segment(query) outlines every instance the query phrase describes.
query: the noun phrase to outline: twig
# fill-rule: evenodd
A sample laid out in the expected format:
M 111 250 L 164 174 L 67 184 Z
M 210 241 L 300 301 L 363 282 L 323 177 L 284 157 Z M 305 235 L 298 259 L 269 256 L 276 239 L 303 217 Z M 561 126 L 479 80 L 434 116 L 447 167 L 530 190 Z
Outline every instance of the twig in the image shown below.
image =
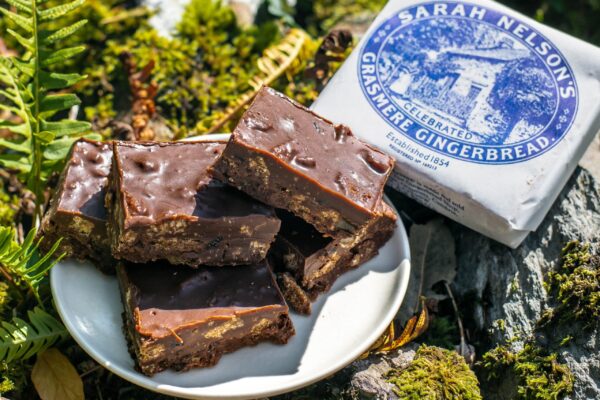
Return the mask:
M 80 378 L 82 378 L 82 379 L 86 376 L 99 370 L 104 367 L 98 364 L 96 366 L 81 374 L 80 373 Z
M 466 342 L 463 325 L 459 312 L 458 307 L 450 287 L 448 283 L 444 280 L 444 284 L 452 303 L 455 314 L 456 314 L 457 322 L 459 328 L 460 340 L 460 354 L 462 355 L 466 354 L 467 347 Z

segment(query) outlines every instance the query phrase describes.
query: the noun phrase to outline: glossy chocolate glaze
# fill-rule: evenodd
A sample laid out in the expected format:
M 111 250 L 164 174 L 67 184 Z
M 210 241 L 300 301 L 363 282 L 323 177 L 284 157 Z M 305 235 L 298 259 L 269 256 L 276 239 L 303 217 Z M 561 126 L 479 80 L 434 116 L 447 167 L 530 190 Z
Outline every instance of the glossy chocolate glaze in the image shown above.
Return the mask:
M 87 140 L 80 140 L 74 144 L 63 178 L 62 189 L 57 198 L 57 211 L 80 213 L 86 217 L 101 220 L 106 220 L 107 215 L 104 202 L 109 174 L 111 169 L 112 151 L 112 143 L 95 142 Z
M 117 142 L 114 147 L 121 179 L 120 185 L 125 199 L 125 217 L 127 221 L 152 223 L 166 219 L 179 218 L 204 218 L 208 219 L 224 217 L 246 216 L 255 214 L 273 216 L 273 209 L 255 201 L 243 193 L 216 180 L 208 173 L 208 169 L 221 154 L 226 144 L 222 142 L 137 143 Z
M 41 225 L 40 234 L 43 238 L 41 245 L 42 250 L 47 251 L 61 238 L 58 253 L 63 253 L 68 257 L 75 257 L 81 259 L 92 260 L 103 272 L 114 273 L 114 264 L 112 260 L 106 225 L 107 217 L 107 211 L 104 205 L 109 183 L 108 178 L 111 169 L 112 155 L 112 143 L 105 143 L 79 139 L 73 146 L 47 213 L 44 217 Z
M 244 115 L 235 130 L 232 141 L 257 149 L 276 158 L 297 174 L 302 175 L 323 187 L 349 200 L 359 207 L 369 210 L 374 210 L 379 202 L 384 185 L 393 166 L 393 159 L 355 138 L 347 127 L 334 124 L 272 89 L 265 86 L 258 94 L 252 105 Z
M 205 324 L 212 320 L 225 319 L 247 314 L 265 311 L 287 312 L 287 307 L 278 289 L 267 261 L 255 265 L 217 268 L 203 267 L 196 269 L 174 267 L 164 262 L 145 264 L 126 263 L 118 266 L 118 276 L 123 290 L 127 293 L 128 308 L 134 314 L 136 329 L 142 335 L 157 338 L 168 336 L 180 328 Z M 251 325 L 244 328 L 251 331 Z

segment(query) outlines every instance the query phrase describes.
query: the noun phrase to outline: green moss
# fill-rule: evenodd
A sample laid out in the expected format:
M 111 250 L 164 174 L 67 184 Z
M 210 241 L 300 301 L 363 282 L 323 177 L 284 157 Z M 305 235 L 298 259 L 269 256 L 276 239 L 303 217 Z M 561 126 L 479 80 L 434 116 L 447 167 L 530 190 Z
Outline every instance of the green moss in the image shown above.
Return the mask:
M 9 285 L 4 282 L 0 281 L 0 320 L 8 319 L 6 315 L 10 305 L 12 299 L 9 292 L 10 288 Z
M 552 321 L 567 323 L 574 321 L 580 321 L 586 327 L 595 326 L 600 318 L 600 254 L 592 255 L 589 244 L 584 244 L 574 241 L 567 244 L 562 251 L 562 263 L 558 269 L 549 273 L 545 285 L 548 292 L 558 305 L 553 309 L 546 311 L 541 321 L 542 325 Z
M 0 226 L 9 226 L 14 224 L 14 218 L 18 210 L 19 206 L 19 201 L 18 197 L 8 194 L 4 189 L 4 185 L 0 180 Z
M 378 12 L 384 7 L 388 0 L 314 0 L 308 3 L 313 7 L 299 7 L 298 11 L 300 15 L 297 18 L 301 24 L 306 26 L 309 31 L 313 34 L 321 34 L 326 33 L 342 21 L 362 16 L 375 17 Z
M 3 378 L 2 376 L 2 380 L 0 383 L 0 394 L 6 393 L 14 390 L 15 388 L 14 382 L 9 379 L 8 377 L 4 376 Z
M 506 323 L 504 319 L 499 319 L 495 321 L 494 324 L 500 332 L 505 332 L 506 330 Z
M 517 276 L 516 276 L 511 280 L 510 287 L 510 293 L 513 294 L 518 292 L 520 288 L 519 281 Z
M 194 42 L 190 42 L 177 39 L 170 39 L 162 37 L 154 30 L 149 28 L 143 28 L 134 33 L 130 38 L 110 40 L 101 55 L 102 65 L 92 72 L 94 85 L 90 85 L 87 89 L 90 93 L 85 111 L 88 118 L 95 121 L 97 126 L 103 126 L 111 119 L 128 111 L 130 107 L 127 78 L 119 57 L 122 52 L 126 51 L 131 52 L 137 65 L 142 67 L 153 59 L 156 63 L 153 73 L 153 79 L 157 81 L 161 89 L 157 99 L 160 106 L 161 102 L 174 106 L 172 115 L 164 114 L 166 118 L 181 118 L 181 123 L 185 126 L 189 109 L 187 102 L 194 102 L 194 87 L 189 87 L 185 85 L 196 74 L 202 74 L 195 61 L 198 49 L 198 45 Z M 111 90 L 107 94 L 104 90 Z M 173 111 L 177 109 L 181 112 Z
M 125 116 L 131 108 L 127 78 L 119 56 L 124 50 L 132 53 L 134 62 L 142 67 L 152 60 L 156 63 L 151 76 L 159 88 L 156 102 L 158 112 L 166 121 L 170 129 L 179 137 L 204 133 L 223 117 L 228 107 L 243 94 L 251 90 L 250 79 L 258 73 L 257 61 L 266 48 L 284 37 L 281 28 L 273 20 L 249 27 L 239 27 L 233 10 L 220 0 L 192 0 L 188 5 L 172 39 L 161 37 L 148 23 L 149 13 L 142 8 L 133 8 L 134 1 L 112 0 L 106 1 L 90 0 L 76 17 L 89 19 L 89 23 L 71 39 L 89 44 L 86 53 L 74 61 L 73 68 L 81 71 L 89 77 L 75 89 L 82 95 L 84 117 L 93 122 L 95 129 L 105 136 L 110 136 L 109 121 Z M 304 72 L 315 54 L 319 41 L 308 41 L 305 50 L 293 69 L 271 85 L 304 104 L 312 103 L 318 94 L 316 82 L 304 76 Z M 237 122 L 237 116 L 222 127 L 222 131 L 231 131 Z M 331 74 L 342 64 L 334 61 L 331 66 Z
M 431 346 L 422 345 L 417 351 L 415 358 L 408 367 L 400 371 L 392 371 L 388 380 L 395 385 L 394 391 L 401 399 L 481 399 L 477 378 L 460 355 L 455 352 Z
M 233 11 L 218 0 L 192 0 L 188 6 L 173 38 L 162 37 L 153 29 L 144 24 L 131 35 L 108 39 L 98 58 L 102 60 L 100 65 L 87 72 L 91 76 L 85 89 L 85 110 L 87 118 L 96 122 L 96 126 L 103 127 L 112 119 L 129 111 L 129 96 L 126 77 L 119 56 L 124 50 L 132 53 L 134 62 L 141 67 L 152 60 L 156 63 L 151 76 L 158 85 L 159 90 L 156 100 L 159 113 L 166 119 L 169 126 L 179 137 L 206 132 L 232 101 L 250 89 L 249 79 L 257 73 L 257 60 L 264 48 L 280 38 L 281 34 L 273 23 L 245 28 L 238 27 Z M 230 131 L 236 120 L 223 128 Z
M 531 399 L 548 400 L 561 398 L 573 391 L 573 377 L 567 365 L 557 363 L 557 354 L 547 354 L 542 348 L 528 342 L 521 351 L 513 352 L 508 345 L 500 345 L 484 354 L 480 363 L 482 375 L 488 380 L 505 381 L 512 379 L 516 380 L 516 399 Z
M 31 367 L 29 365 L 18 362 L 14 362 L 9 364 L 3 361 L 0 364 L 0 375 L 2 378 L 0 382 L 0 394 L 4 394 L 12 392 L 20 395 L 27 386 L 27 376 L 29 375 Z

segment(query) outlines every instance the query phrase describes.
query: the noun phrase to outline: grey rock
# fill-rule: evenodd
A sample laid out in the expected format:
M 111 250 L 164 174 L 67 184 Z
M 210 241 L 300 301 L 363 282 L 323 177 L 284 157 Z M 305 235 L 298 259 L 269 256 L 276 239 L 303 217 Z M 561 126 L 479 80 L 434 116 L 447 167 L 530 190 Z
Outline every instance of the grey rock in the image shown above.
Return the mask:
M 350 367 L 353 371 L 350 383 L 350 392 L 354 393 L 357 398 L 367 398 L 391 400 L 395 400 L 399 398 L 393 393 L 393 385 L 388 382 L 386 378 L 391 369 L 395 369 L 400 370 L 405 368 L 411 363 L 414 358 L 418 345 L 412 343 L 388 355 L 378 355 L 372 356 L 364 360 L 360 360 L 352 364 Z
M 524 337 L 531 333 L 542 312 L 548 307 L 549 299 L 543 287 L 544 276 L 559 263 L 561 249 L 567 241 L 576 240 L 592 243 L 597 249 L 600 244 L 600 190 L 598 184 L 586 170 L 578 168 L 570 179 L 537 231 L 530 234 L 519 248 L 512 250 L 454 223 L 453 232 L 456 240 L 457 262 L 457 275 L 452 287 L 464 306 L 463 314 L 469 319 L 475 331 L 491 331 L 492 342 L 500 342 L 516 336 Z M 598 327 L 590 332 L 576 326 L 567 327 L 569 332 L 553 332 L 554 339 L 571 335 L 575 336 L 570 344 L 559 351 L 561 361 L 567 363 L 575 376 L 575 399 L 600 398 L 600 333 Z
M 590 145 L 587 150 L 580 162 L 579 165 L 586 169 L 593 175 L 596 180 L 600 180 L 600 133 L 598 133 L 595 138 Z

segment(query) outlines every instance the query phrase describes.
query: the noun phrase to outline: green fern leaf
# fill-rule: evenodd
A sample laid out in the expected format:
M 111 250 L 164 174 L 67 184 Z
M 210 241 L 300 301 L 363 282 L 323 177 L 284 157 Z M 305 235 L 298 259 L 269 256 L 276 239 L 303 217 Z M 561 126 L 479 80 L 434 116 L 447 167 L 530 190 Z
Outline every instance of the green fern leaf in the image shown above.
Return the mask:
M 29 14 L 30 15 L 32 15 L 32 10 L 31 5 L 20 0 L 6 0 L 6 2 L 16 8 L 17 10 L 22 11 Z
M 2 96 L 10 100 L 14 103 L 16 100 L 17 99 L 13 90 L 9 89 L 5 90 L 0 90 L 0 96 Z
M 73 143 L 79 139 L 68 137 L 64 137 L 54 141 L 45 148 L 44 153 L 44 158 L 47 160 L 60 160 L 65 158 L 68 154 Z
M 50 115 L 56 112 L 63 110 L 67 110 L 76 105 L 80 105 L 81 101 L 76 95 L 72 94 L 56 94 L 52 95 L 44 96 L 40 104 L 40 111 L 41 115 Z
M 69 3 L 64 4 L 60 5 L 44 10 L 38 10 L 37 13 L 40 21 L 44 21 L 56 19 L 74 10 L 84 4 L 86 0 L 76 0 Z
M 4 109 L 19 117 L 26 122 L 29 123 L 29 116 L 26 109 L 26 102 L 23 97 L 23 93 L 21 89 L 19 80 L 15 77 L 16 73 L 13 73 L 11 68 L 14 64 L 12 60 L 6 58 L 0 57 L 0 80 L 7 88 L 6 90 L 11 94 L 10 98 L 13 102 L 13 107 L 5 103 L 0 103 L 0 107 L 4 106 Z
M 56 122 L 48 122 L 42 119 L 41 124 L 41 129 L 45 131 L 51 132 L 57 137 L 78 135 L 83 134 L 91 130 L 91 124 L 87 122 L 83 121 L 69 120 L 64 120 Z
M 11 29 L 7 29 L 7 32 L 12 36 L 27 50 L 31 52 L 34 51 L 33 42 L 34 41 L 30 38 L 28 39 L 22 36 L 17 32 Z
M 83 20 L 75 23 L 69 26 L 60 29 L 50 34 L 43 40 L 47 44 L 51 44 L 59 40 L 65 39 L 76 32 L 85 25 L 87 24 L 88 20 Z
M 30 169 L 31 164 L 27 158 L 21 155 L 17 154 L 0 154 L 0 166 L 3 166 L 5 168 L 16 171 L 22 174 L 28 173 Z
M 17 114 L 20 110 L 12 106 L 10 106 L 6 104 L 0 103 L 0 110 L 2 110 L 15 114 Z
M 42 305 L 38 290 L 39 284 L 49 271 L 63 256 L 62 254 L 53 260 L 60 244 L 60 240 L 56 242 L 53 246 L 44 256 L 40 256 L 38 249 L 39 241 L 35 244 L 36 229 L 30 230 L 23 243 L 19 245 L 15 240 L 15 229 L 0 226 L 0 264 L 6 272 L 10 274 L 17 285 L 28 289 L 35 297 L 40 305 Z
M 1 7 L 0 8 L 0 13 L 3 13 L 7 18 L 26 31 L 26 32 L 31 33 L 33 32 L 33 23 L 31 19 L 22 16 L 18 14 Z
M 5 129 L 11 132 L 22 136 L 29 137 L 30 135 L 30 126 L 24 123 L 17 123 L 10 121 L 0 120 L 0 129 Z
M 12 61 L 14 66 L 22 73 L 29 77 L 33 78 L 35 74 L 35 62 L 33 59 L 27 62 L 24 62 L 16 58 L 15 57 Z
M 9 140 L 1 138 L 0 139 L 0 146 L 16 151 L 26 153 L 30 151 L 30 149 L 28 145 L 21 142 L 17 142 L 13 140 Z
M 85 79 L 87 76 L 76 74 L 67 74 L 55 73 L 53 72 L 49 73 L 42 71 L 40 74 L 40 78 L 42 86 L 47 90 L 51 90 L 62 89 L 67 88 Z
M 33 136 L 38 139 L 45 144 L 49 144 L 55 137 L 54 133 L 46 131 L 41 131 L 40 132 L 36 132 Z
M 51 30 L 44 29 L 46 21 L 52 20 L 54 26 L 56 20 L 81 6 L 85 0 L 75 0 L 62 3 L 58 0 L 49 7 L 45 5 L 45 1 L 5 0 L 13 9 L 0 7 L 0 13 L 13 22 L 21 29 L 8 31 L 26 51 L 24 57 L 0 58 L 0 90 L 4 90 L 6 101 L 0 104 L 0 109 L 20 117 L 23 123 L 29 127 L 7 125 L 10 130 L 21 132 L 20 139 L 0 141 L 0 147 L 11 151 L 6 153 L 0 152 L 0 165 L 6 168 L 14 168 L 21 172 L 27 172 L 27 176 L 19 175 L 36 197 L 34 224 L 39 224 L 44 207 L 44 187 L 48 176 L 59 168 L 62 160 L 57 159 L 58 155 L 64 154 L 64 145 L 73 141 L 62 140 L 63 137 L 78 138 L 85 134 L 83 127 L 89 128 L 89 124 L 72 125 L 65 131 L 60 131 L 61 125 L 48 129 L 43 126 L 53 115 L 80 103 L 79 99 L 73 94 L 63 92 L 86 77 L 73 73 L 61 73 L 56 66 L 82 52 L 86 48 L 78 46 L 62 48 L 56 46 L 57 42 L 68 37 L 85 25 L 86 21 L 79 21 Z M 59 143 L 52 145 L 53 141 L 58 138 Z M 52 72 L 46 68 L 53 65 Z M 52 158 L 44 159 L 45 154 Z
M 31 10 L 31 1 L 29 0 L 11 0 L 14 2 L 20 3 L 21 6 L 26 7 L 30 10 Z M 10 4 L 12 4 L 11 1 L 6 0 Z
M 8 363 L 17 360 L 25 360 L 57 343 L 62 340 L 66 339 L 69 335 L 63 324 L 40 308 L 36 307 L 32 311 L 28 311 L 28 315 L 29 323 L 17 318 L 13 318 L 12 323 L 2 321 L 0 329 L 0 360 Z
M 70 59 L 81 53 L 85 50 L 85 46 L 77 46 L 58 50 L 54 52 L 48 53 L 43 54 L 41 65 L 45 67 Z

